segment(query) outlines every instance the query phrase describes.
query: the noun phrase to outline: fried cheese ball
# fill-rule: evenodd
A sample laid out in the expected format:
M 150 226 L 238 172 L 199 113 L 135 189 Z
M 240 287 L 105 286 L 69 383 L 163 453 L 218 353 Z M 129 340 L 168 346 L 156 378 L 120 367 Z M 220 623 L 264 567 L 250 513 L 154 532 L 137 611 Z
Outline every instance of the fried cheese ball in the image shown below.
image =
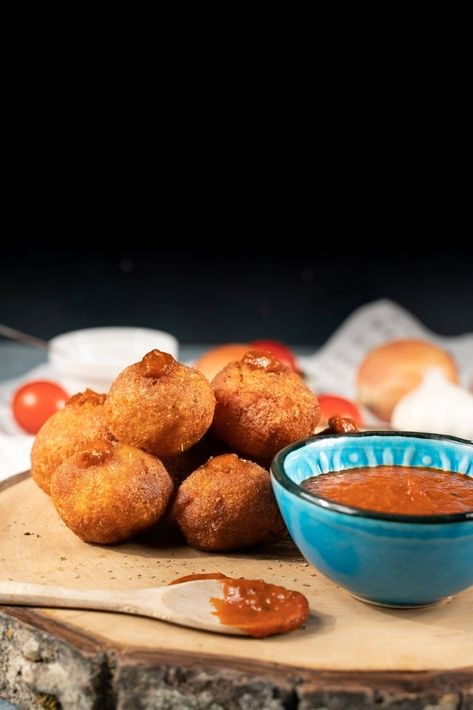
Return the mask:
M 105 396 L 88 389 L 84 392 L 76 394 L 68 400 L 65 407 L 48 418 L 36 436 L 31 453 L 31 470 L 34 480 L 46 493 L 50 494 L 50 484 L 52 475 L 57 467 L 64 461 L 82 448 L 85 443 L 98 437 L 103 438 L 112 438 L 106 420 L 104 408 Z
M 211 458 L 228 452 L 228 447 L 222 442 L 214 437 L 209 430 L 199 442 L 183 453 L 170 457 L 163 457 L 161 460 L 169 474 L 173 483 L 173 492 L 170 503 L 165 518 L 166 522 L 173 527 L 178 526 L 173 516 L 173 502 L 182 483 L 185 480 L 197 469 L 202 466 Z
M 202 439 L 185 452 L 169 457 L 162 457 L 162 461 L 173 481 L 176 490 L 185 479 L 198 468 L 206 463 L 210 458 L 224 453 L 228 453 L 228 447 L 221 441 L 214 436 L 209 430 Z
M 263 461 L 269 461 L 280 449 L 293 442 L 311 435 L 320 419 L 320 409 L 316 396 L 305 384 L 299 375 L 281 363 L 268 352 L 248 351 L 240 362 L 230 363 L 212 380 L 216 401 L 216 406 L 212 431 L 233 449 L 243 455 Z
M 279 539 L 284 534 L 285 528 L 272 491 L 269 473 L 255 463 L 241 459 L 235 454 L 225 454 L 213 458 L 189 476 L 180 486 L 172 510 L 172 517 L 177 523 L 189 545 L 205 551 L 229 551 Z
M 111 432 L 118 440 L 145 450 L 160 457 L 174 455 L 185 451 L 202 438 L 211 425 L 215 406 L 215 399 L 209 382 L 203 375 L 194 369 L 176 362 L 172 356 L 157 350 L 153 350 L 143 357 L 141 361 L 126 368 L 113 382 L 105 405 L 106 414 Z
M 164 514 L 172 492 L 172 481 L 160 460 L 153 456 L 128 445 L 100 439 L 91 442 L 57 468 L 51 480 L 51 496 L 58 512 L 65 524 L 85 542 L 108 544 L 123 541 L 155 524 Z

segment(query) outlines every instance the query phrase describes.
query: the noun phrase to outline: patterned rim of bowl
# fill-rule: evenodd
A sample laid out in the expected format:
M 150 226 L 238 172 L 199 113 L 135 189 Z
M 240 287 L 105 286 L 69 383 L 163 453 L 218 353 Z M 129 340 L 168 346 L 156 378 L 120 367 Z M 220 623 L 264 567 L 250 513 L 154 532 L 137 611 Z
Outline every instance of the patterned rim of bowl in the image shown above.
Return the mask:
M 403 523 L 434 524 L 467 521 L 473 522 L 473 511 L 454 513 L 430 515 L 412 515 L 387 513 L 343 505 L 306 490 L 292 480 L 286 473 L 284 468 L 285 460 L 289 454 L 313 442 L 319 442 L 325 439 L 377 437 L 400 437 L 446 441 L 471 446 L 473 457 L 473 441 L 445 435 L 413 432 L 377 431 L 369 431 L 350 434 L 325 434 L 317 435 L 289 445 L 280 451 L 274 458 L 271 465 L 271 471 L 277 482 L 290 492 L 314 505 L 343 514 L 373 519 Z

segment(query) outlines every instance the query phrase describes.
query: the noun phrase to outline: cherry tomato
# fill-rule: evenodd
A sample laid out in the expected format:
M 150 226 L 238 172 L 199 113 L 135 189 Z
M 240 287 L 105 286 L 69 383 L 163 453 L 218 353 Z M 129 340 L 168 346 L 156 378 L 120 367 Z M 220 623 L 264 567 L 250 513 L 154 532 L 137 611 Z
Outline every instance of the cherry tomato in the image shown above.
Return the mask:
M 361 426 L 363 422 L 362 414 L 356 405 L 351 401 L 335 395 L 323 394 L 317 396 L 321 410 L 321 421 L 326 422 L 330 417 L 338 415 L 342 417 L 351 417 L 357 425 Z
M 257 340 L 250 343 L 251 349 L 258 349 L 267 351 L 271 353 L 281 362 L 295 371 L 299 373 L 299 368 L 294 353 L 284 344 L 275 340 Z
M 46 381 L 32 381 L 20 387 L 14 394 L 12 402 L 12 409 L 15 420 L 25 431 L 31 434 L 36 434 L 47 419 L 54 413 L 63 407 L 69 396 L 60 386 L 52 382 Z

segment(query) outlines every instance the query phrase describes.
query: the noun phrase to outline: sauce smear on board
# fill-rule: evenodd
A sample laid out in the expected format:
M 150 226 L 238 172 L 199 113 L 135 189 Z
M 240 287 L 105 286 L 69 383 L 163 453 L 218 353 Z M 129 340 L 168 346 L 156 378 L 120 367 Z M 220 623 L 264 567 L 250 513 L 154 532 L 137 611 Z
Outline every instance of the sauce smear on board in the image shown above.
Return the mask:
M 250 636 L 262 638 L 268 636 L 287 632 L 300 627 L 307 619 L 309 612 L 308 602 L 305 596 L 298 592 L 289 590 L 283 587 L 267 583 L 262 580 L 253 580 L 229 578 L 220 572 L 203 574 L 191 574 L 174 580 L 169 584 L 174 584 L 197 580 L 208 579 L 222 580 L 222 586 L 223 598 L 210 598 L 212 603 L 216 610 L 214 613 L 223 624 L 240 628 Z
M 378 466 L 369 468 L 358 468 L 324 474 L 306 479 L 301 486 L 308 491 L 337 503 L 353 507 L 386 513 L 410 515 L 432 515 L 468 512 L 473 512 L 473 478 L 465 475 L 436 469 L 398 466 Z

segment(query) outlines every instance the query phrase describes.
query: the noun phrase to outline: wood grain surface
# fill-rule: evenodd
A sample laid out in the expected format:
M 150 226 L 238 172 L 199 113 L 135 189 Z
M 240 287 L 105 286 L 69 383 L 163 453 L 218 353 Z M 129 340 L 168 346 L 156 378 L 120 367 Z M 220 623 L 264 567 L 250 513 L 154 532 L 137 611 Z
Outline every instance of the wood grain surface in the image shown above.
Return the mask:
M 305 628 L 286 635 L 261 640 L 217 635 L 183 628 L 148 619 L 111 613 L 74 610 L 36 610 L 14 607 L 0 609 L 7 618 L 55 637 L 61 644 L 90 656 L 111 650 L 128 674 L 126 684 L 136 675 L 163 663 L 189 669 L 197 665 L 261 678 L 266 676 L 281 683 L 296 679 L 316 684 L 309 693 L 320 693 L 321 681 L 329 687 L 360 684 L 372 694 L 384 685 L 405 689 L 407 683 L 416 684 L 415 698 L 423 681 L 431 685 L 435 676 L 437 692 L 454 692 L 457 683 L 473 689 L 473 588 L 430 609 L 401 611 L 370 606 L 354 599 L 307 564 L 289 541 L 272 546 L 226 555 L 204 554 L 181 544 L 159 528 L 152 534 L 129 543 L 107 547 L 83 543 L 63 525 L 50 500 L 25 473 L 2 484 L 0 488 L 0 574 L 3 579 L 94 589 L 129 590 L 165 584 L 181 575 L 219 570 L 231 576 L 260 578 L 301 591 L 310 599 L 311 615 Z
M 2 578 L 26 582 L 47 583 L 87 589 L 129 590 L 162 585 L 181 575 L 219 570 L 228 575 L 260 578 L 298 590 L 309 597 L 311 616 L 305 628 L 290 634 L 263 640 L 219 636 L 183 628 L 148 619 L 103 612 L 56 610 L 43 612 L 49 617 L 119 645 L 151 650 L 195 652 L 242 659 L 251 659 L 319 670 L 421 670 L 462 668 L 466 659 L 473 660 L 473 589 L 430 609 L 400 611 L 370 606 L 354 599 L 307 564 L 290 543 L 242 553 L 215 555 L 199 552 L 187 546 L 169 542 L 158 530 L 151 536 L 130 543 L 112 546 L 85 544 L 67 529 L 59 518 L 49 498 L 28 478 L 6 488 L 1 492 L 0 558 Z

